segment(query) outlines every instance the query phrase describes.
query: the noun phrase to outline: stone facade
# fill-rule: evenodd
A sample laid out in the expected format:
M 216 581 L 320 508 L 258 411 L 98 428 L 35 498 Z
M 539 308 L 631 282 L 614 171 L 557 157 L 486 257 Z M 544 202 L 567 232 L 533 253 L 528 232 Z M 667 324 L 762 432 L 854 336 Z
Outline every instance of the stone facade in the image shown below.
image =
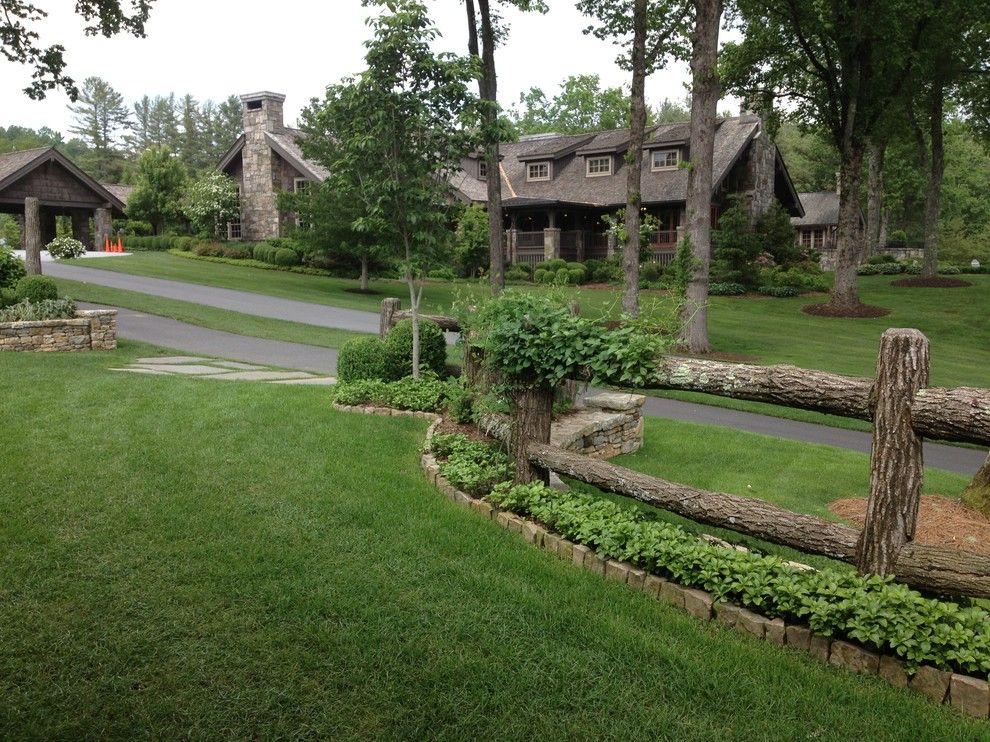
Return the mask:
M 641 395 L 605 392 L 584 399 L 585 407 L 554 421 L 551 433 L 551 444 L 567 450 L 581 453 L 597 458 L 608 459 L 618 455 L 635 451 L 642 447 L 644 431 L 642 412 L 645 397 Z
M 48 352 L 115 349 L 117 334 L 117 310 L 88 310 L 76 312 L 75 318 L 67 319 L 0 323 L 0 351 L 25 351 Z

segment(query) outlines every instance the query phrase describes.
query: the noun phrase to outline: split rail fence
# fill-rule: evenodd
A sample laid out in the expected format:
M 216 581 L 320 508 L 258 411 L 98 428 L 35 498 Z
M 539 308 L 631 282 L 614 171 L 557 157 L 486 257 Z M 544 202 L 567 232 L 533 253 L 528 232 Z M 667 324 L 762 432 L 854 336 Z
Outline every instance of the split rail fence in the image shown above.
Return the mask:
M 862 574 L 892 575 L 897 580 L 931 592 L 990 598 L 990 557 L 958 549 L 922 545 L 914 542 L 924 475 L 922 438 L 990 446 L 990 389 L 962 387 L 952 389 L 929 386 L 929 341 L 915 329 L 888 329 L 881 337 L 875 378 L 859 378 L 783 365 L 763 366 L 668 356 L 661 359 L 647 388 L 682 390 L 756 401 L 871 421 L 873 426 L 870 462 L 870 487 L 865 523 L 862 529 L 787 510 L 757 499 L 703 490 L 654 477 L 537 442 L 527 444 L 528 457 L 534 465 L 701 522 L 800 550 L 855 564 Z M 398 298 L 382 301 L 381 328 L 382 334 L 411 313 L 401 310 Z M 451 332 L 460 329 L 455 317 L 421 315 Z

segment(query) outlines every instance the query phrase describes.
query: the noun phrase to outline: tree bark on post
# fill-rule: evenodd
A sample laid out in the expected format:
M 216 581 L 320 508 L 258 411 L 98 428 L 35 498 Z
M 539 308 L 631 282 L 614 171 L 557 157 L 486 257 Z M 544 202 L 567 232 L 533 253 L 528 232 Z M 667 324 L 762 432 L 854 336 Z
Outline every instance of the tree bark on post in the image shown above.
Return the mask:
M 380 338 L 384 340 L 393 325 L 393 318 L 396 312 L 400 309 L 401 303 L 400 299 L 396 298 L 384 298 L 381 303 L 380 324 L 379 332 Z
M 840 185 L 836 259 L 831 304 L 845 310 L 851 310 L 860 305 L 857 278 L 857 269 L 862 252 L 861 243 L 859 200 L 862 168 L 864 154 L 862 148 L 851 145 L 849 151 L 843 153 L 839 177 Z
M 914 538 L 924 473 L 922 439 L 912 428 L 911 404 L 916 392 L 928 384 L 929 368 L 929 344 L 927 338 L 916 329 L 887 329 L 881 337 L 873 395 L 875 403 L 874 422 L 871 456 L 870 493 L 864 527 L 858 549 L 858 568 L 861 574 L 889 575 L 894 573 L 897 557 L 903 546 Z
M 24 224 L 25 270 L 27 275 L 42 275 L 41 255 L 42 243 L 40 205 L 38 198 L 32 197 L 26 197 L 24 205 Z
M 987 459 L 962 493 L 962 501 L 968 506 L 982 512 L 990 517 L 990 454 L 988 454 Z
M 692 36 L 692 54 L 691 59 L 692 83 L 688 187 L 686 203 L 688 237 L 691 242 L 695 265 L 687 288 L 684 340 L 692 353 L 703 353 L 711 350 L 708 334 L 708 290 L 711 253 L 711 218 L 714 142 L 716 117 L 720 86 L 717 67 L 718 38 L 722 6 L 721 0 L 695 0 L 695 24 Z
M 549 471 L 535 466 L 530 460 L 527 447 L 530 442 L 549 444 L 555 393 L 554 388 L 546 384 L 538 384 L 520 389 L 513 394 L 513 417 L 510 434 L 510 449 L 516 466 L 515 483 L 523 484 L 538 480 L 549 483 Z
M 633 40 L 631 54 L 632 78 L 630 100 L 630 144 L 626 154 L 627 172 L 627 197 L 624 221 L 626 236 L 622 260 L 624 283 L 622 298 L 622 312 L 634 317 L 639 315 L 639 290 L 641 181 L 643 156 L 643 146 L 647 116 L 645 101 L 645 82 L 647 70 L 646 51 L 648 15 L 648 0 L 633 0 Z

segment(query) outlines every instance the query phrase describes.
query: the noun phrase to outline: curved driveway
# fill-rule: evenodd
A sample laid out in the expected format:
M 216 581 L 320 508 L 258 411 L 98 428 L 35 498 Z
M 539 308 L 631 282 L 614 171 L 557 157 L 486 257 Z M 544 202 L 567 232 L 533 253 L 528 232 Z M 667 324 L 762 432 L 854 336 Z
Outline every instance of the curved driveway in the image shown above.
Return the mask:
M 246 292 L 60 264 L 45 264 L 45 273 L 52 276 L 145 293 L 260 316 L 326 327 L 376 334 L 379 329 L 379 316 L 375 313 L 334 307 Z M 204 328 L 122 308 L 118 319 L 120 336 L 182 351 L 327 374 L 336 373 L 337 350 L 294 343 L 261 339 Z M 865 453 L 870 451 L 871 436 L 867 433 L 675 400 L 648 397 L 643 411 L 647 415 L 720 426 L 792 440 L 834 446 Z M 986 451 L 926 442 L 924 448 L 926 465 L 966 475 L 974 474 L 986 458 Z

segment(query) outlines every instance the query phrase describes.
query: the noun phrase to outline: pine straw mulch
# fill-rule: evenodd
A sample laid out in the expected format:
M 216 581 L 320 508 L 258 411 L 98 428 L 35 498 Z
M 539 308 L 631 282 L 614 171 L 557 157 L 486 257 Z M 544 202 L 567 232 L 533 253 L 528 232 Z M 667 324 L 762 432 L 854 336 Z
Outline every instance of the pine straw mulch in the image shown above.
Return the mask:
M 923 496 L 921 500 L 915 541 L 925 545 L 954 548 L 990 556 L 990 518 L 963 505 L 960 501 L 938 496 Z M 827 506 L 833 514 L 851 521 L 860 527 L 864 524 L 867 504 L 866 498 L 847 498 L 834 501 Z
M 960 279 L 938 276 L 934 277 L 915 277 L 896 280 L 891 283 L 891 286 L 897 287 L 920 288 L 963 288 L 973 286 L 970 282 Z
M 803 312 L 809 315 L 836 318 L 879 318 L 889 314 L 892 310 L 874 305 L 860 304 L 849 306 L 836 305 L 831 302 L 827 303 L 807 305 L 802 308 Z

